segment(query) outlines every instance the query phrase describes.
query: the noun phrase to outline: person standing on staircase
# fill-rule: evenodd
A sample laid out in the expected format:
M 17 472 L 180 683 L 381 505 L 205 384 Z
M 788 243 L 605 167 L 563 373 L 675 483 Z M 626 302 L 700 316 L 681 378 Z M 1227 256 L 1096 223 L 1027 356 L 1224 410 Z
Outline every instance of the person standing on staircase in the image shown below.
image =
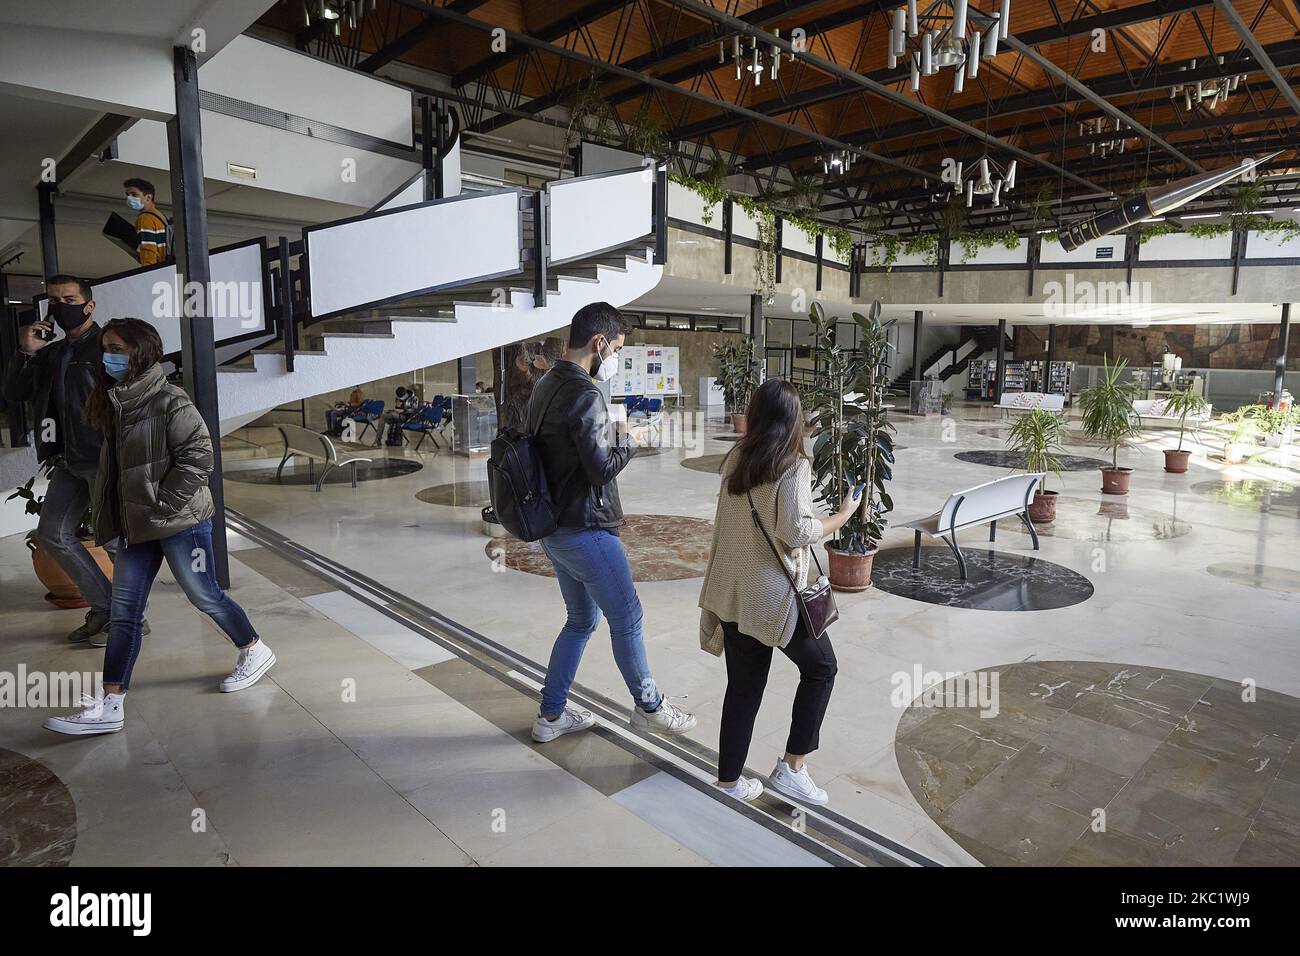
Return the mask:
M 9 403 L 32 402 L 39 462 L 49 471 L 49 484 L 41 509 L 36 538 L 41 548 L 72 579 L 89 605 L 84 622 L 67 636 L 69 641 L 105 646 L 111 596 L 111 582 L 82 544 L 79 535 L 95 483 L 102 437 L 84 418 L 83 409 L 95 386 L 101 362 L 99 327 L 92 317 L 95 306 L 89 282 L 71 275 L 56 275 L 47 279 L 48 317 L 20 329 L 19 350 L 5 377 L 2 394 Z M 55 325 L 65 333 L 55 340 Z
M 539 711 L 530 734 L 539 743 L 594 726 L 593 714 L 568 706 L 569 692 L 588 641 L 604 613 L 609 622 L 615 660 L 633 700 L 630 723 L 636 729 L 658 734 L 683 734 L 695 727 L 696 717 L 679 709 L 659 690 L 650 672 L 643 639 L 643 613 L 619 530 L 624 523 L 616 477 L 635 455 L 633 436 L 622 435 L 611 425 L 606 400 L 595 383 L 612 378 L 627 329 L 624 319 L 612 305 L 600 301 L 583 307 L 574 315 L 564 356 L 536 384 L 529 403 L 528 430 L 534 435 L 559 527 L 539 542 L 553 566 L 568 615 L 551 651 Z
M 208 485 L 214 462 L 212 442 L 206 423 L 185 391 L 167 381 L 163 366 L 164 353 L 160 336 L 151 324 L 134 318 L 112 319 L 100 332 L 101 368 L 85 414 L 103 438 L 94 499 L 94 522 L 98 541 L 120 536 L 121 542 L 114 568 L 111 621 L 103 669 L 104 699 L 90 700 L 80 713 L 46 719 L 45 729 L 69 735 L 106 734 L 123 729 L 124 699 L 143 640 L 143 611 L 164 558 L 181 589 L 194 606 L 208 615 L 239 650 L 235 669 L 219 683 L 221 692 L 239 691 L 255 684 L 277 660 L 274 654 L 258 636 L 244 610 L 219 587 L 213 569 L 212 518 L 216 510 Z

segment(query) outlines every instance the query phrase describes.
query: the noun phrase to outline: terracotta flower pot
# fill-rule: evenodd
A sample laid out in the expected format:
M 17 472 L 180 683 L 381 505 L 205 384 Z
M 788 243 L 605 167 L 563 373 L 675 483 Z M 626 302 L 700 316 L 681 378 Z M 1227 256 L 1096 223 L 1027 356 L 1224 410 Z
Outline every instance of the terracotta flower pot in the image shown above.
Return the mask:
M 1047 491 L 1043 492 L 1036 492 L 1032 502 L 1027 509 L 1031 521 L 1037 524 L 1045 524 L 1054 521 L 1056 514 L 1057 497 L 1058 493 L 1054 491 Z
M 747 416 L 743 413 L 732 413 L 732 419 L 733 429 L 736 434 L 744 434 L 747 429 Z
M 871 575 L 876 548 L 863 554 L 838 550 L 827 545 L 826 549 L 829 571 L 828 576 L 834 590 L 849 592 L 860 592 L 872 587 Z
M 1123 495 L 1128 494 L 1132 468 L 1122 467 L 1115 468 L 1105 467 L 1100 469 L 1102 477 L 1102 494 Z
M 1164 452 L 1166 472 L 1177 474 L 1187 473 L 1189 467 L 1190 451 L 1182 450 L 1169 450 L 1167 448 Z
M 37 543 L 31 550 L 34 572 L 47 591 L 45 599 L 57 607 L 65 609 L 85 608 L 89 606 L 75 583 Z M 83 545 L 109 580 L 112 581 L 112 564 L 105 550 L 89 541 L 82 541 Z

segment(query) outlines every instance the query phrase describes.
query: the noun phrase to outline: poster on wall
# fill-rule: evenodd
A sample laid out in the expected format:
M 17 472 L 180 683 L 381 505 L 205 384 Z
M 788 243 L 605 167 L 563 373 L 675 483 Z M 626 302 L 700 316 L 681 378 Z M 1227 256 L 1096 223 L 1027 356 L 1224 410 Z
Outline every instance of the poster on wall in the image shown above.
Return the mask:
M 646 345 L 644 349 L 645 375 L 645 390 L 643 394 L 650 395 L 676 395 L 679 391 L 679 348 L 656 345 Z
M 645 394 L 645 346 L 625 346 L 619 353 L 619 367 L 611 384 L 611 397 Z

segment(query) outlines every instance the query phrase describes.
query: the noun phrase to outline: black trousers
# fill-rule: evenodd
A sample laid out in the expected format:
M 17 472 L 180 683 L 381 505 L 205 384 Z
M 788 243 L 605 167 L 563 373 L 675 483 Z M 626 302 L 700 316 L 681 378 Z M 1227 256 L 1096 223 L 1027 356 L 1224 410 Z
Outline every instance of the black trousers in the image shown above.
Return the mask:
M 773 648 L 741 632 L 735 623 L 723 622 L 724 648 L 728 679 L 722 712 L 719 751 L 719 781 L 730 782 L 739 778 L 745 764 L 773 655 Z M 837 662 L 828 634 L 813 640 L 801 623 L 782 652 L 799 668 L 800 678 L 794 701 L 786 752 L 797 755 L 806 755 L 816 750 L 819 744 L 819 732 L 831 695 L 837 670 Z

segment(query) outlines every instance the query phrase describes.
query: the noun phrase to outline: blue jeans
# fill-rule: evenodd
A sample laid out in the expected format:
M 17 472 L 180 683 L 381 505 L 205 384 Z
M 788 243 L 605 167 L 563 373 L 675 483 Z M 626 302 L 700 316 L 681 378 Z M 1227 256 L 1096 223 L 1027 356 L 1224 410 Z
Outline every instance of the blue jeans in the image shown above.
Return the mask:
M 95 469 L 75 472 L 62 462 L 52 471 L 38 523 L 37 538 L 43 549 L 73 581 L 94 612 L 109 613 L 111 598 L 111 583 L 79 540 L 77 533 L 92 497 L 96 476 Z M 113 542 L 109 542 L 109 555 L 113 557 Z
M 237 647 L 243 648 L 257 640 L 257 635 L 243 609 L 221 590 L 213 572 L 212 527 L 210 518 L 176 535 L 119 548 L 114 565 L 111 612 L 103 675 L 104 684 L 119 684 L 126 691 L 140 648 L 144 611 L 152 585 L 164 558 L 189 601 L 213 620 Z
M 643 616 L 623 544 L 618 536 L 602 529 L 560 529 L 540 541 L 554 567 L 567 610 L 567 620 L 553 647 L 542 693 L 541 715 L 555 718 L 563 711 L 586 644 L 599 623 L 602 611 L 609 621 L 614 658 L 636 706 L 648 712 L 657 709 L 662 699 L 650 672 L 643 642 L 642 624 Z

